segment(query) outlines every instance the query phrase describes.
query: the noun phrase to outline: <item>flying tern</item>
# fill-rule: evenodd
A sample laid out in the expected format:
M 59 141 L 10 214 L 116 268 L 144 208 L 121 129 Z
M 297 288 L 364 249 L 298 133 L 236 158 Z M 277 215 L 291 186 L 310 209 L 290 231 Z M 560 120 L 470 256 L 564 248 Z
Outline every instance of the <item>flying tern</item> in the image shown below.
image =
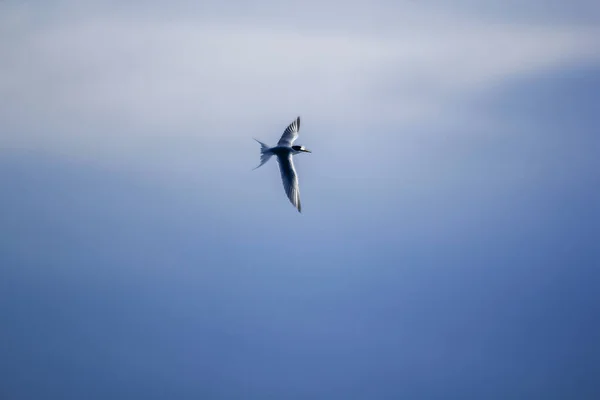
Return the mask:
M 276 156 L 280 169 L 284 189 L 288 198 L 293 205 L 301 212 L 301 207 L 298 177 L 293 162 L 293 155 L 304 153 L 312 153 L 302 145 L 292 145 L 298 137 L 300 125 L 300 117 L 297 117 L 286 129 L 275 147 L 270 147 L 259 140 L 255 139 L 261 146 L 261 160 L 259 165 L 254 170 L 264 165 L 274 154 Z

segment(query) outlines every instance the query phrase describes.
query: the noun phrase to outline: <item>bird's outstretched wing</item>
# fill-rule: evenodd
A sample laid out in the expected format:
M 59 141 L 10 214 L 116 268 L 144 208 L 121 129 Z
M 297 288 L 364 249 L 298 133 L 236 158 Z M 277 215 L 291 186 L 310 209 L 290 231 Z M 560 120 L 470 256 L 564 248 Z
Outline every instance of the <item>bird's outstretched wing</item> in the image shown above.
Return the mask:
M 290 147 L 297 138 L 300 127 L 300 117 L 296 117 L 298 118 L 294 121 L 287 127 L 278 143 L 278 146 L 283 146 Z
M 277 158 L 280 168 L 281 176 L 285 192 L 291 203 L 296 207 L 299 212 L 301 212 L 301 207 L 299 185 L 297 174 L 294 165 L 291 152 L 287 155 L 278 156 Z

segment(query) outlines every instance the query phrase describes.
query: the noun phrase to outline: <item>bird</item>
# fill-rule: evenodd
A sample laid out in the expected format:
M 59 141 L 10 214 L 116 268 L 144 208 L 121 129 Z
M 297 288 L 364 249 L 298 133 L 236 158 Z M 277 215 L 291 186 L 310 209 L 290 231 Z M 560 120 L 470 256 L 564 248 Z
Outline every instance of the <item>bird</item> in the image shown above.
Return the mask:
M 255 138 L 254 138 L 261 146 L 260 164 L 253 169 L 261 167 L 274 155 L 277 157 L 284 189 L 287 196 L 294 207 L 301 213 L 301 205 L 298 176 L 295 169 L 293 161 L 293 156 L 301 153 L 312 153 L 302 145 L 293 145 L 294 141 L 298 138 L 300 126 L 300 117 L 298 116 L 285 130 L 276 146 L 271 147 Z

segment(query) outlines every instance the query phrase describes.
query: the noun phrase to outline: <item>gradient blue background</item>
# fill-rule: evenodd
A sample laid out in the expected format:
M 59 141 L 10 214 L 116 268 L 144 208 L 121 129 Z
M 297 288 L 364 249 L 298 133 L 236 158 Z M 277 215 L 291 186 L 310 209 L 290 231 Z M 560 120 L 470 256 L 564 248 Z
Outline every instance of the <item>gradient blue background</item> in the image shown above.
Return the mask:
M 50 3 L 6 1 L 0 4 L 0 224 L 0 399 L 17 399 L 595 399 L 600 398 L 600 245 L 600 117 L 599 8 L 596 2 L 457 2 L 451 9 L 442 2 L 257 3 L 153 2 L 122 4 L 62 1 Z M 303 118 L 299 141 L 314 153 L 297 157 L 304 213 L 299 215 L 286 200 L 274 161 L 253 172 L 260 150 L 252 136 L 272 144 L 298 113 Z

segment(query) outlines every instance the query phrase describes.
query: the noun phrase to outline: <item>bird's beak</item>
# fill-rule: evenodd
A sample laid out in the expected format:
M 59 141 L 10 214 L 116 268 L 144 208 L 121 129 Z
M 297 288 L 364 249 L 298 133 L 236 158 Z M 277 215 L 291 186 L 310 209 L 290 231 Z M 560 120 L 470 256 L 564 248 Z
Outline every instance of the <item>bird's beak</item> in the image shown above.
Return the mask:
M 303 150 L 303 151 L 308 153 L 312 153 L 310 150 L 306 149 Z

